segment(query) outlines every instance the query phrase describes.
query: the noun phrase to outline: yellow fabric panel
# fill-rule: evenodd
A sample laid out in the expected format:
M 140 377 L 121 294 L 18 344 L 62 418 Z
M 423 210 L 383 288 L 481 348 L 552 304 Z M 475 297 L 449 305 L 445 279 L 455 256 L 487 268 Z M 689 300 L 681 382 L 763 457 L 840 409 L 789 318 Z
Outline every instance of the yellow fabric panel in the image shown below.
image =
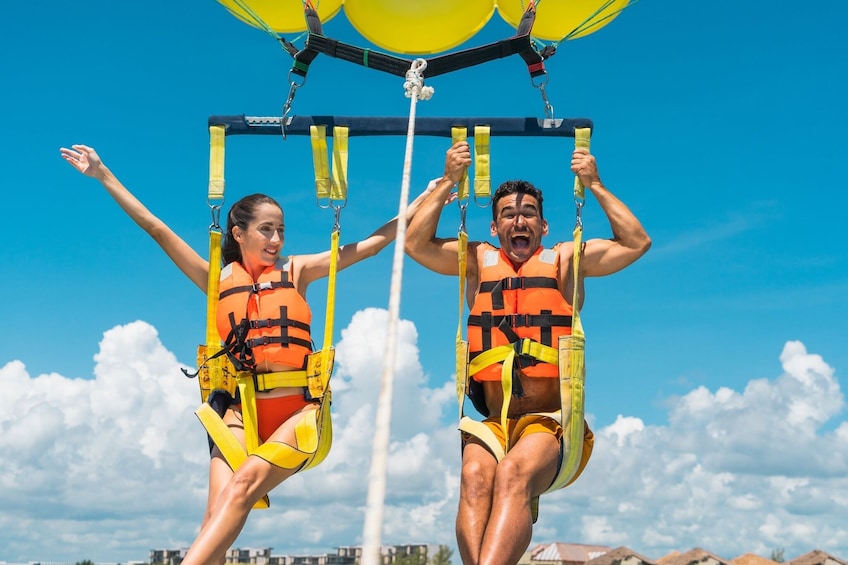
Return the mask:
M 321 350 L 310 354 L 307 358 L 306 383 L 309 393 L 312 399 L 320 399 L 329 388 L 329 382 L 332 374 L 334 362 L 334 347 L 328 346 Z
M 315 179 L 316 195 L 319 200 L 331 198 L 331 183 L 328 158 L 328 148 L 326 138 L 326 126 L 322 125 L 311 125 L 310 132 Z
M 208 196 L 209 200 L 218 200 L 223 199 L 225 186 L 224 175 L 225 135 L 225 126 L 221 125 L 214 125 L 209 127 L 210 141 L 210 156 L 209 175 Z
M 330 410 L 332 399 L 332 394 L 329 387 L 325 392 L 320 406 L 316 415 L 316 420 L 318 428 L 318 445 L 312 457 L 307 463 L 304 469 L 308 469 L 316 466 L 322 462 L 329 453 L 332 443 L 333 436 L 331 412 Z
M 457 185 L 457 198 L 461 201 L 469 197 L 469 181 L 467 171 L 464 171 L 460 181 Z M 454 144 L 460 141 L 467 141 L 467 128 L 460 126 L 455 126 L 451 128 L 452 143 Z
M 331 199 L 336 200 L 345 200 L 347 196 L 348 147 L 348 137 L 349 127 L 335 126 L 333 130 L 333 155 L 332 178 Z
M 591 132 L 590 128 L 575 128 L 575 148 L 589 148 L 590 138 Z M 575 176 L 574 185 L 574 190 L 575 198 L 579 198 L 581 201 L 585 196 L 585 189 L 580 181 L 579 177 Z
M 575 475 L 581 463 L 584 434 L 584 393 L 585 371 L 585 337 L 572 335 L 559 337 L 559 352 L 561 411 L 561 425 L 563 429 L 563 459 L 558 475 L 546 492 L 550 492 L 565 487 Z
M 228 358 L 221 356 L 209 360 L 209 354 L 210 348 L 206 345 L 199 345 L 197 351 L 198 381 L 201 392 L 201 399 L 204 403 L 212 391 L 217 390 L 227 391 L 233 398 L 237 389 L 237 373 Z M 221 347 L 217 345 L 211 349 L 217 352 Z
M 490 126 L 475 126 L 474 131 L 475 148 L 474 189 L 475 198 L 486 198 L 491 196 L 490 147 Z

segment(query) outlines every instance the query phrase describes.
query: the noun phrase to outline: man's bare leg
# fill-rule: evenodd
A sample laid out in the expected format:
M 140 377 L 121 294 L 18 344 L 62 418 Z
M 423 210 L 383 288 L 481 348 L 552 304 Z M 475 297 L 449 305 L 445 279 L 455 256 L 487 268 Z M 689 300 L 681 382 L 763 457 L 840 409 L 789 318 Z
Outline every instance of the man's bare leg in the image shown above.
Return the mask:
M 484 536 L 492 507 L 492 498 L 497 462 L 492 453 L 472 439 L 463 448 L 459 507 L 456 520 L 456 535 L 461 559 L 464 565 L 476 565 L 479 559 Z
M 497 465 L 491 509 L 478 559 L 475 565 L 516 565 L 529 545 L 532 535 L 532 520 L 529 500 L 545 491 L 555 478 L 559 461 L 559 442 L 555 436 L 545 433 L 533 433 L 522 438 L 511 448 L 504 459 Z

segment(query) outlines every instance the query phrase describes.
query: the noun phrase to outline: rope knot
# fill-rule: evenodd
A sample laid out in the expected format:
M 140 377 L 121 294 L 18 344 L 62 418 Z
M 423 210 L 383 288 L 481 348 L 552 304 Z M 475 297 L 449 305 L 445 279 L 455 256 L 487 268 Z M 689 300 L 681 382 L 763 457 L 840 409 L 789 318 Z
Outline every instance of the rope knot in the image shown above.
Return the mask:
M 404 85 L 405 95 L 408 98 L 416 97 L 421 100 L 429 100 L 432 96 L 434 92 L 433 87 L 423 85 L 424 81 L 422 73 L 427 66 L 426 60 L 419 58 L 413 61 L 410 68 L 406 73 Z

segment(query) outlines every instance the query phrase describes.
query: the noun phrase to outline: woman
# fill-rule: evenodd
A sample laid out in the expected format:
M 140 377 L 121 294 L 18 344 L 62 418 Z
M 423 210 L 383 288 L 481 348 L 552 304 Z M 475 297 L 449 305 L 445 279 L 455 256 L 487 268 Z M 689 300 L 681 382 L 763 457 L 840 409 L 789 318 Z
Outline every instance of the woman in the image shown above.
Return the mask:
M 238 288 L 271 278 L 286 281 L 270 291 L 270 300 L 285 303 L 295 318 L 307 318 L 284 324 L 286 347 L 280 345 L 281 326 L 275 327 L 278 344 L 249 346 L 254 333 L 239 332 L 238 328 L 253 301 L 259 302 L 258 295 L 222 298 L 219 308 L 218 327 L 222 340 L 236 341 L 243 351 L 242 359 L 251 370 L 261 373 L 303 370 L 309 349 L 309 314 L 305 296 L 308 284 L 329 274 L 330 252 L 280 258 L 284 241 L 284 216 L 281 207 L 268 196 L 255 194 L 237 201 L 228 212 L 223 244 L 222 297 L 226 288 Z M 223 563 L 227 551 L 242 529 L 251 508 L 270 491 L 298 471 L 302 466 L 282 467 L 252 454 L 233 472 L 216 445 L 212 451 L 208 500 L 202 527 L 182 564 Z M 154 239 L 184 274 L 206 293 L 209 263 L 133 196 L 104 164 L 93 148 L 81 144 L 60 149 L 62 157 L 84 175 L 97 179 L 127 214 Z M 256 394 L 259 441 L 270 446 L 297 446 L 294 427 L 305 418 L 314 418 L 319 404 L 306 398 L 302 387 L 281 387 Z M 395 239 L 397 219 L 392 219 L 362 241 L 339 247 L 337 269 L 342 269 L 377 253 Z M 228 407 L 223 419 L 242 445 L 246 445 L 240 404 Z M 412 217 L 430 187 L 408 207 L 408 217 Z

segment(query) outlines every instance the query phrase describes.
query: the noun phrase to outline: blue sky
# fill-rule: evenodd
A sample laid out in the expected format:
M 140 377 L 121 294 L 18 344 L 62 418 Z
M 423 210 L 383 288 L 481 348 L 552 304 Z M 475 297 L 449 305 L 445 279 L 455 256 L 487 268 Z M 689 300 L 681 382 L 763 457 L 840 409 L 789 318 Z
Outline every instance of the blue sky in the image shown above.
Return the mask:
M 548 64 L 548 95 L 558 117 L 589 117 L 596 123 L 592 146 L 604 183 L 632 208 L 654 240 L 652 251 L 625 272 L 588 282 L 584 321 L 588 338 L 587 411 L 600 440 L 589 475 L 556 497 L 568 521 L 546 503 L 533 542 L 566 541 L 629 546 L 652 558 L 699 545 L 725 556 L 784 547 L 788 558 L 817 547 L 848 557 L 848 512 L 848 426 L 839 382 L 847 368 L 848 268 L 841 231 L 847 120 L 842 5 L 654 2 L 643 0 L 594 35 L 562 45 Z M 190 544 L 203 505 L 203 439 L 192 416 L 197 387 L 179 374 L 203 336 L 204 297 L 115 205 L 97 183 L 74 172 L 58 155 L 59 146 L 90 144 L 144 203 L 202 253 L 207 245 L 208 116 L 218 114 L 279 115 L 288 90 L 290 59 L 269 36 L 240 22 L 212 1 L 121 3 L 94 0 L 82 5 L 54 2 L 9 4 L 0 23 L 5 129 L 0 145 L 7 162 L 2 179 L 8 242 L 2 246 L 0 383 L 14 392 L 0 420 L 4 460 L 0 476 L 0 559 L 143 560 L 149 548 Z M 401 313 L 407 332 L 415 394 L 431 414 L 394 416 L 395 457 L 422 443 L 445 456 L 425 491 L 388 492 L 390 508 L 422 522 L 422 542 L 451 544 L 457 456 L 449 394 L 456 315 L 456 280 L 437 276 L 406 260 Z M 228 202 L 253 191 L 273 194 L 287 210 L 287 253 L 306 253 L 326 249 L 332 217 L 315 205 L 308 139 L 230 137 L 227 156 Z M 436 94 L 418 105 L 418 116 L 544 116 L 541 99 L 518 56 L 428 80 Z M 293 114 L 405 116 L 409 108 L 400 78 L 320 56 L 294 101 Z M 349 204 L 342 214 L 343 241 L 361 239 L 396 211 L 403 163 L 404 138 L 355 139 L 351 143 Z M 545 190 L 550 244 L 569 237 L 573 221 L 569 140 L 497 139 L 492 142 L 493 180 L 526 177 Z M 272 518 L 297 524 L 297 501 L 250 521 L 241 544 L 291 551 L 322 551 L 358 543 L 367 459 L 348 478 L 359 486 L 316 510 L 351 516 L 343 529 L 270 539 Z M 388 298 L 391 251 L 340 274 L 335 338 L 352 341 L 357 331 L 376 336 Z M 126 372 L 162 376 L 154 387 L 175 386 L 186 402 L 174 406 L 144 389 L 115 414 L 94 416 L 100 378 L 119 407 L 128 389 L 114 388 Z M 136 458 L 135 439 L 148 446 L 136 468 L 151 472 L 107 499 L 115 505 L 72 502 L 87 488 L 118 485 L 99 470 Z M 440 173 L 448 139 L 416 139 L 412 176 L 414 194 Z M 357 389 L 368 406 L 368 365 L 380 366 L 379 356 L 341 347 L 339 388 Z M 93 455 L 112 437 L 104 422 L 121 431 L 77 485 L 45 478 L 81 463 L 61 445 Z M 649 491 L 647 482 L 630 483 L 666 456 L 664 496 L 626 497 Z M 327 35 L 367 46 L 341 14 L 324 24 Z M 610 237 L 607 222 L 590 199 L 585 215 L 588 237 Z M 496 15 L 468 46 L 507 37 L 513 31 Z M 489 210 L 471 211 L 471 238 L 487 238 Z M 356 417 L 338 393 L 339 426 L 354 438 Z M 157 402 L 168 404 L 169 427 L 135 428 L 127 422 L 159 422 Z M 324 285 L 315 284 L 308 294 L 318 320 L 323 320 Z M 150 484 L 173 498 L 145 513 Z M 738 520 L 719 527 L 722 504 L 739 509 Z M 447 209 L 439 232 L 455 233 L 457 212 Z M 341 433 L 336 450 L 370 449 Z M 388 526 L 385 541 L 408 542 L 408 534 Z M 114 542 L 116 520 L 134 533 Z M 627 514 L 634 507 L 651 519 L 651 528 Z M 172 463 L 195 487 L 180 488 Z M 35 531 L 66 532 L 58 541 Z M 170 526 L 149 525 L 164 513 Z M 615 472 L 619 465 L 634 472 L 627 479 Z M 752 529 L 739 544 L 741 523 Z M 278 488 L 277 501 L 296 490 Z M 334 476 L 318 469 L 315 481 Z

